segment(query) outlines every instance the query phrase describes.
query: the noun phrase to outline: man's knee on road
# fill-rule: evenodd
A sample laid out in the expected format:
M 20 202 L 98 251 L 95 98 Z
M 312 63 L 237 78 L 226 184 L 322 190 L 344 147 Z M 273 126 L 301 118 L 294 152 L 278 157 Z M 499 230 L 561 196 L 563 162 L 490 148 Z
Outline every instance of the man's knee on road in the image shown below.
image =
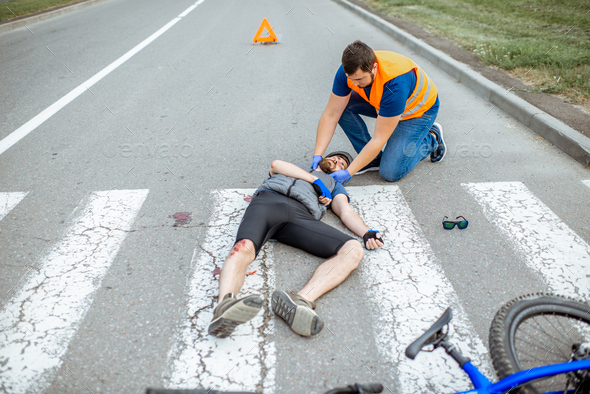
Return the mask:
M 339 253 L 344 253 L 346 257 L 348 257 L 351 261 L 350 268 L 350 272 L 357 268 L 364 255 L 364 248 L 361 243 L 357 240 L 350 240 L 345 243 L 340 250 Z
M 389 182 L 396 182 L 403 178 L 407 173 L 408 172 L 397 170 L 392 170 L 394 171 L 384 169 L 382 166 L 379 171 L 379 175 L 385 180 Z

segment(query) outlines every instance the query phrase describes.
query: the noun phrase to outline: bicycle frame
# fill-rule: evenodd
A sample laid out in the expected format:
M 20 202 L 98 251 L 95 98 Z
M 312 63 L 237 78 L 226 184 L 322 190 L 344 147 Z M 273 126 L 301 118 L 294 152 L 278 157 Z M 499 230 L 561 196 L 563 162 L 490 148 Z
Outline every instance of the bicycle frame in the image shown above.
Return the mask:
M 469 376 L 474 386 L 473 390 L 466 391 L 454 394 L 499 394 L 504 393 L 515 387 L 529 382 L 536 379 L 547 377 L 578 370 L 590 369 L 590 360 L 575 361 L 544 366 L 531 369 L 528 371 L 520 371 L 501 380 L 495 383 L 491 383 L 470 361 L 463 365 L 463 369 Z M 549 392 L 543 394 L 564 394 L 563 390 L 558 392 Z M 567 392 L 574 394 L 574 389 Z

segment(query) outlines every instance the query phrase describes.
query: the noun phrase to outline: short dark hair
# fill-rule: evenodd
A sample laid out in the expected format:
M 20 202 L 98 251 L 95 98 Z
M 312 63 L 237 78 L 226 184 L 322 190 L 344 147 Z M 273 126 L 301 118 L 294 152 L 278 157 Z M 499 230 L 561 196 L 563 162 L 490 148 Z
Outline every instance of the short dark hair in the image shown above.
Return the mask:
M 371 72 L 374 64 L 376 61 L 376 56 L 373 50 L 367 45 L 359 40 L 357 40 L 345 47 L 342 57 L 342 63 L 344 72 L 349 75 L 354 74 L 359 69 L 365 72 Z

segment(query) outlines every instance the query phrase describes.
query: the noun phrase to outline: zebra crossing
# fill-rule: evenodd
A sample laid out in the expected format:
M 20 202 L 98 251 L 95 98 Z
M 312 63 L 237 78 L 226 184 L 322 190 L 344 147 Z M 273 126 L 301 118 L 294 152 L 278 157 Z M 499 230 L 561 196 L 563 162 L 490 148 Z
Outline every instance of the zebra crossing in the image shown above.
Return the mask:
M 67 352 L 69 344 L 92 304 L 93 296 L 116 256 L 148 195 L 149 190 L 110 190 L 90 193 L 74 211 L 71 224 L 61 237 L 10 292 L 0 310 L 0 390 L 13 393 L 43 392 L 51 383 Z M 432 323 L 431 317 L 439 315 L 450 305 L 455 311 L 453 329 L 462 350 L 486 373 L 493 374 L 484 341 L 474 331 L 470 319 L 398 186 L 380 186 L 348 187 L 352 205 L 369 226 L 383 230 L 390 241 L 381 249 L 366 254 L 359 270 L 367 295 L 375 306 L 371 313 L 376 322 L 373 335 L 383 358 L 391 361 L 396 393 L 414 393 L 427 386 L 442 392 L 467 390 L 469 382 L 462 371 L 440 353 L 426 354 L 418 363 L 405 359 L 404 348 Z M 220 390 L 248 390 L 274 394 L 277 386 L 276 373 L 277 353 L 274 332 L 275 318 L 269 308 L 268 301 L 275 285 L 273 242 L 267 244 L 248 270 L 257 274 L 245 277 L 243 292 L 261 294 L 265 300 L 264 312 L 248 323 L 240 326 L 230 338 L 220 339 L 207 335 L 206 330 L 212 316 L 217 294 L 216 269 L 221 267 L 232 244 L 243 213 L 247 207 L 251 189 L 224 189 L 211 192 L 214 203 L 204 240 L 195 246 L 191 264 L 193 271 L 188 283 L 186 310 L 163 369 L 162 384 L 172 388 L 211 387 Z M 590 260 L 590 246 L 568 226 L 521 182 L 462 183 L 467 193 L 480 205 L 487 219 L 523 259 L 532 272 L 539 272 L 552 292 L 579 297 L 589 297 L 590 281 L 586 268 Z M 27 192 L 0 192 L 0 221 L 26 198 Z M 590 188 L 590 180 L 581 180 L 583 184 Z
M 217 281 L 211 281 L 216 268 L 220 269 L 233 244 L 241 218 L 248 204 L 245 199 L 255 191 L 251 189 L 229 189 L 212 193 L 216 203 L 209 222 L 207 235 L 204 243 L 197 246 L 193 255 L 194 271 L 190 284 L 190 289 L 186 319 L 182 330 L 176 341 L 176 345 L 168 355 L 169 363 L 172 367 L 168 377 L 171 388 L 201 387 L 217 387 L 229 390 L 255 389 L 259 387 L 264 388 L 264 392 L 272 392 L 274 384 L 274 372 L 275 346 L 274 341 L 266 339 L 271 337 L 274 327 L 274 320 L 270 318 L 268 301 L 274 289 L 274 279 L 271 242 L 260 252 L 257 258 L 248 268 L 249 273 L 256 271 L 259 275 L 249 275 L 245 280 L 241 293 L 261 294 L 266 301 L 264 312 L 245 324 L 239 326 L 229 338 L 221 339 L 207 335 L 207 328 L 212 319 L 218 291 Z
M 29 276 L 6 304 L 0 314 L 0 376 L 1 386 L 11 392 L 38 392 L 51 383 L 51 373 L 60 366 L 69 342 L 76 332 L 77 327 L 92 304 L 92 297 L 116 255 L 148 193 L 147 190 L 114 190 L 106 192 L 94 192 L 77 207 L 73 224 L 62 238 L 36 265 Z
M 460 343 L 469 345 L 464 352 L 487 373 L 492 371 L 491 363 L 482 340 L 475 334 L 451 284 L 444 274 L 398 186 L 372 186 L 358 189 L 348 188 L 354 208 L 370 227 L 384 230 L 389 242 L 387 247 L 366 254 L 360 269 L 366 283 L 373 284 L 367 289 L 373 304 L 379 306 L 375 314 L 380 317 L 374 334 L 384 359 L 395 357 L 398 364 L 398 389 L 400 393 L 417 393 L 432 383 L 443 392 L 466 391 L 471 387 L 469 379 L 456 363 L 451 362 L 441 353 L 434 354 L 426 362 L 417 363 L 405 357 L 405 347 L 416 339 L 416 333 L 426 331 L 432 324 L 431 316 L 439 316 L 451 305 L 455 313 L 453 337 Z
M 525 185 L 519 182 L 464 184 L 463 186 L 480 204 L 488 221 L 495 224 L 501 234 L 510 241 L 532 270 L 540 272 L 552 291 L 568 296 L 587 299 L 590 294 L 590 281 L 586 273 L 590 263 L 590 246 L 563 222 L 544 204 L 527 189 Z

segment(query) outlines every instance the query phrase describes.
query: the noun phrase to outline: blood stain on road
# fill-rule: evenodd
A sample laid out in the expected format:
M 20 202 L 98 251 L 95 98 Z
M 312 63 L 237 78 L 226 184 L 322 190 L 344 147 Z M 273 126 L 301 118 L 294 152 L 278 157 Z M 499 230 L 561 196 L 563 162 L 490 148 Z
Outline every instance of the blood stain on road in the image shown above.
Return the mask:
M 173 227 L 177 227 L 188 224 L 191 221 L 190 212 L 177 212 L 172 216 L 175 220 L 176 221 Z

